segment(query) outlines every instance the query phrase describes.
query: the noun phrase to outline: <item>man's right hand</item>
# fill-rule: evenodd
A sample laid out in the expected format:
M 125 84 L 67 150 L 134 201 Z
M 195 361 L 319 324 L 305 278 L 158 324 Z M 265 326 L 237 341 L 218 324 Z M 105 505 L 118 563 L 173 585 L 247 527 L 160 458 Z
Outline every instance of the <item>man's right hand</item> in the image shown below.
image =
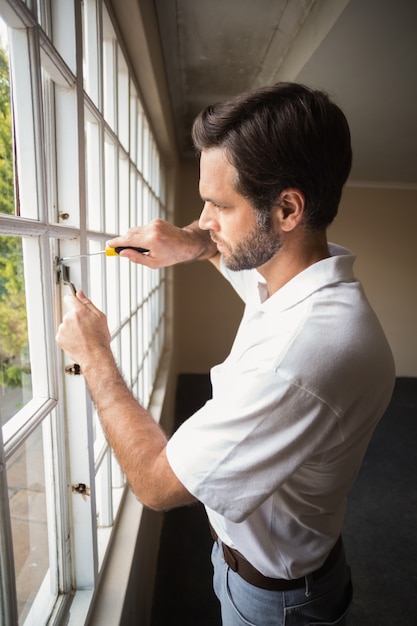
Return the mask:
M 171 266 L 178 263 L 189 262 L 194 260 L 213 259 L 218 253 L 215 243 L 211 240 L 209 232 L 199 228 L 197 220 L 185 228 L 179 228 L 164 220 L 157 218 L 148 224 L 129 229 L 126 235 L 117 237 L 107 242 L 110 247 L 121 247 L 128 246 L 144 248 L 150 251 L 146 253 L 142 253 L 129 249 L 122 250 L 119 255 L 128 258 L 133 262 L 147 266 L 154 269 Z

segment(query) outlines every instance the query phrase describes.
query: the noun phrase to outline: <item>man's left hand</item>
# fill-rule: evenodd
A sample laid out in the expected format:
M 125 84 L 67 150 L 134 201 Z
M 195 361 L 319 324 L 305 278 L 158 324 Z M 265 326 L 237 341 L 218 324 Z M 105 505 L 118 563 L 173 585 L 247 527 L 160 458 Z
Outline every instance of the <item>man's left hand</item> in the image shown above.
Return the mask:
M 69 309 L 64 316 L 63 320 L 58 329 L 56 337 L 57 342 L 73 361 L 80 365 L 81 370 L 105 351 L 110 351 L 110 333 L 108 328 L 106 316 L 98 309 L 94 305 L 85 295 L 82 291 L 78 291 L 76 296 L 66 296 L 64 300 Z

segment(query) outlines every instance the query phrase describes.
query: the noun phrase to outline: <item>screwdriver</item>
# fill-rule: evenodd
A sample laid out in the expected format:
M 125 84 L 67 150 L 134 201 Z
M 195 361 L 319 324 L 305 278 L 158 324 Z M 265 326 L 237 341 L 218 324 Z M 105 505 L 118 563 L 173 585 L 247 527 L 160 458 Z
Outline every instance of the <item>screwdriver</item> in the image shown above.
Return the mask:
M 144 248 L 131 246 L 124 246 L 114 247 L 107 246 L 104 250 L 97 252 L 72 256 L 68 257 L 64 257 L 59 259 L 60 262 L 70 260 L 92 256 L 101 254 L 105 254 L 107 256 L 118 256 L 121 251 L 126 249 L 130 249 L 145 254 L 149 252 L 149 250 Z

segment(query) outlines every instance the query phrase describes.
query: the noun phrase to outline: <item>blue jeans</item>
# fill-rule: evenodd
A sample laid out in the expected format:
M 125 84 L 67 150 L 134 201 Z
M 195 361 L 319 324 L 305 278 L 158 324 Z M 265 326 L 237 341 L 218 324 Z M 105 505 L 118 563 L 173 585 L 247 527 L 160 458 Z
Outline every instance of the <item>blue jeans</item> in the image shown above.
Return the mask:
M 352 588 L 349 568 L 346 562 L 344 551 L 332 569 L 317 581 L 312 581 L 307 575 L 305 587 L 285 592 L 264 590 L 251 585 L 230 569 L 224 560 L 220 541 L 213 544 L 212 559 L 214 570 L 214 590 L 221 604 L 222 622 L 223 626 L 284 626 L 337 625 L 342 626 L 352 599 Z

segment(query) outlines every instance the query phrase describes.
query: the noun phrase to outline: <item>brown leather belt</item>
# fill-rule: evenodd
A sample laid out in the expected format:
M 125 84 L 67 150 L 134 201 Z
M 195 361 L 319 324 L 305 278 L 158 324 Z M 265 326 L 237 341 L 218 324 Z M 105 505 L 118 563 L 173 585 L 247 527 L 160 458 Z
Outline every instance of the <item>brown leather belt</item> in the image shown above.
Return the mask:
M 305 586 L 306 582 L 305 577 L 290 580 L 271 578 L 265 576 L 255 568 L 236 550 L 222 543 L 224 559 L 228 566 L 245 580 L 251 584 L 259 588 L 269 590 L 284 591 L 297 589 Z M 325 575 L 335 564 L 341 554 L 343 545 L 341 536 L 340 536 L 321 567 L 309 575 L 314 581 Z M 218 537 L 216 532 L 210 525 L 211 533 L 214 539 L 218 544 Z

